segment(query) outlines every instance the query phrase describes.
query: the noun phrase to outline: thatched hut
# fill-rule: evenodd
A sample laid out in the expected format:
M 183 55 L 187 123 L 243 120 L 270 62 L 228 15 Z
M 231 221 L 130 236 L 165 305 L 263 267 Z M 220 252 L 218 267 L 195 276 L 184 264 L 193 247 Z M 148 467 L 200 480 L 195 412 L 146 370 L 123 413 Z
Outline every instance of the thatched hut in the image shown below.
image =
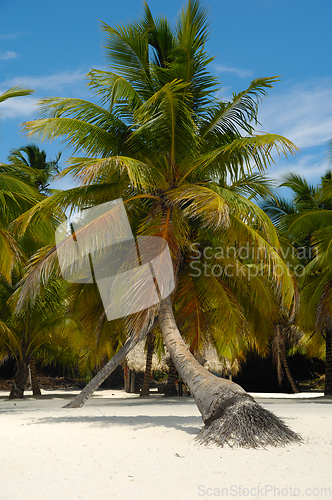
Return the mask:
M 239 371 L 239 364 L 237 360 L 230 361 L 226 358 L 219 356 L 213 345 L 207 343 L 204 346 L 201 354 L 197 356 L 198 361 L 207 369 L 217 375 L 224 377 L 226 376 L 230 378 Z M 125 364 L 125 390 L 128 392 L 134 392 L 134 387 L 135 373 L 144 372 L 146 367 L 146 356 L 145 341 L 140 341 L 135 347 L 126 357 Z M 152 371 L 158 371 L 169 372 L 170 356 L 166 348 L 164 353 L 160 358 L 156 352 L 154 352 L 152 358 Z
M 237 359 L 230 361 L 228 358 L 220 356 L 213 345 L 206 343 L 203 348 L 201 357 L 197 360 L 207 369 L 213 373 L 218 375 L 224 377 L 228 376 L 230 378 L 238 373 L 240 367 Z

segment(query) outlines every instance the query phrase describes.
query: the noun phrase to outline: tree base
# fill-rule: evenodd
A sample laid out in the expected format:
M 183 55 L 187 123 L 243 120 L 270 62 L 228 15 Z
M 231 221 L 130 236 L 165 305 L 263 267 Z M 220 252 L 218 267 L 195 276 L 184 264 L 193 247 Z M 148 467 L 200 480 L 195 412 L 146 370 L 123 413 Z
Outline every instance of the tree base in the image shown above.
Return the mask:
M 10 392 L 9 399 L 23 399 L 24 397 L 24 390 L 21 389 L 16 386 L 16 384 L 14 384 Z
M 178 396 L 178 392 L 175 383 L 171 385 L 166 385 L 165 390 L 165 394 L 164 392 L 165 397 L 171 397 Z
M 222 447 L 226 444 L 231 447 L 256 448 L 270 446 L 284 446 L 293 442 L 300 443 L 303 441 L 300 435 L 294 432 L 280 419 L 257 403 L 252 397 L 247 394 L 237 394 L 226 406 L 224 401 L 218 411 L 214 411 L 214 416 L 205 422 L 205 426 L 195 439 L 200 443 L 207 445 L 212 443 Z

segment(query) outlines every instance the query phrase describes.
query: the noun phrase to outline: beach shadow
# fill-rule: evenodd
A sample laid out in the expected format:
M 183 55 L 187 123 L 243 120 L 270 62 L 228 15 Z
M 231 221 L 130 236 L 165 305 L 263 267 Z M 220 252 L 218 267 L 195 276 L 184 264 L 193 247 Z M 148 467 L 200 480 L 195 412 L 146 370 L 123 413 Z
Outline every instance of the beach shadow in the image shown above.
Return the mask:
M 163 416 L 137 415 L 139 416 L 78 416 L 58 417 L 36 418 L 34 422 L 28 425 L 72 423 L 70 424 L 87 423 L 102 428 L 112 426 L 134 427 L 135 430 L 153 427 L 165 427 L 179 430 L 191 435 L 196 435 L 201 429 L 203 424 L 200 416 L 175 416 L 177 415 Z

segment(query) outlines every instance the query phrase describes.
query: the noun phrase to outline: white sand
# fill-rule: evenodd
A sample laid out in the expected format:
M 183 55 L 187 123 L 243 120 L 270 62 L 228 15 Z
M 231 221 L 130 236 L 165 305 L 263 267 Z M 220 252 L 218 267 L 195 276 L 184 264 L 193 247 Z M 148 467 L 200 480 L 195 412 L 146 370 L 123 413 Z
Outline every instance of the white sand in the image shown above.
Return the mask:
M 257 450 L 203 447 L 193 441 L 203 424 L 193 399 L 186 397 L 168 399 L 156 394 L 146 400 L 120 391 L 100 391 L 80 409 L 63 409 L 62 406 L 78 391 L 53 391 L 43 391 L 43 397 L 38 399 L 28 396 L 24 400 L 8 401 L 6 392 L 0 393 L 0 461 L 0 500 L 94 500 L 114 498 L 124 500 L 189 500 L 203 498 L 328 498 L 332 496 L 332 401 L 320 398 L 286 397 L 261 397 L 257 398 L 265 407 L 284 419 L 293 430 L 302 434 L 305 444 Z

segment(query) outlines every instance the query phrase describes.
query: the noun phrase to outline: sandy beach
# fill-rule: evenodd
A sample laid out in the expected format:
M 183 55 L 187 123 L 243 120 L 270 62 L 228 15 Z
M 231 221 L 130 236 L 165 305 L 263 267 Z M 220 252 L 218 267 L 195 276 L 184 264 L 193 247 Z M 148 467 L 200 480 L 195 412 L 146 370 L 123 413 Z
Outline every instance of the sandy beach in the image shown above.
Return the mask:
M 101 500 L 112 498 L 130 500 L 189 500 L 203 498 L 330 498 L 332 494 L 332 399 L 323 399 L 319 394 L 294 396 L 284 395 L 254 395 L 261 404 L 281 417 L 294 430 L 302 435 L 304 443 L 283 448 L 271 448 L 258 450 L 221 448 L 214 446 L 204 447 L 195 443 L 194 438 L 202 426 L 202 421 L 193 399 L 189 397 L 166 398 L 156 394 L 147 399 L 117 390 L 98 391 L 81 409 L 63 409 L 62 406 L 78 391 L 61 390 L 57 391 L 43 391 L 43 397 L 33 398 L 28 391 L 25 400 L 9 401 L 7 392 L 0 392 L 1 435 L 0 500 L 78 500 Z

